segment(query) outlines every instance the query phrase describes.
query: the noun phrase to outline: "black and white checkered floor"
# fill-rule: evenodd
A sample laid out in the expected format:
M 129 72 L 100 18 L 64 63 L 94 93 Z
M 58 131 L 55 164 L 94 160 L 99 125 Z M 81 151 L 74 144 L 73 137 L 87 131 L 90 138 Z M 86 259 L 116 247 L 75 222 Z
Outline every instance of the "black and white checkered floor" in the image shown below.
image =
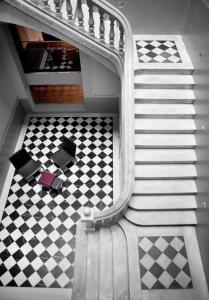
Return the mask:
M 176 45 L 175 41 L 167 40 L 136 40 L 136 42 L 137 54 L 139 63 L 182 63 L 179 52 Z
M 65 181 L 65 186 L 61 194 L 43 191 L 37 180 L 30 184 L 26 183 L 19 174 L 15 173 L 13 178 L 0 227 L 0 286 L 34 287 L 46 287 L 71 288 L 73 283 L 75 244 L 76 223 L 80 219 L 83 206 L 94 207 L 95 210 L 99 211 L 111 206 L 113 199 L 113 121 L 112 117 L 31 117 L 28 126 L 23 145 L 35 160 L 39 160 L 49 171 L 57 174 Z M 64 174 L 51 162 L 50 155 L 57 151 L 64 135 L 73 139 L 77 145 L 77 162 Z
M 140 265 L 141 287 L 146 290 L 153 289 L 187 289 L 193 287 L 190 271 L 184 240 L 184 236 L 149 236 L 145 237 L 139 237 L 139 257 Z

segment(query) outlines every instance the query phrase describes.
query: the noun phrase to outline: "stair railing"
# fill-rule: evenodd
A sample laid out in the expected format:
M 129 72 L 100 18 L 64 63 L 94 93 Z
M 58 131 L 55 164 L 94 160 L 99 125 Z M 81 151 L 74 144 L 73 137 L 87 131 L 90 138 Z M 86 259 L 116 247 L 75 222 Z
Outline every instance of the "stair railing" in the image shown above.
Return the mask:
M 69 36 L 71 32 L 72 40 L 77 41 L 81 45 L 89 48 L 94 46 L 94 51 L 112 61 L 115 65 L 121 80 L 120 122 L 120 153 L 119 158 L 120 172 L 120 192 L 117 200 L 112 207 L 100 212 L 95 212 L 89 208 L 84 208 L 82 220 L 86 225 L 87 230 L 94 230 L 100 227 L 107 227 L 112 225 L 121 218 L 126 210 L 132 192 L 133 184 L 134 162 L 133 125 L 133 47 L 132 32 L 129 23 L 123 14 L 114 6 L 104 0 L 4 0 L 4 1 L 43 23 L 53 27 L 57 30 L 65 32 L 65 36 Z M 85 3 L 88 8 L 88 15 L 84 9 Z

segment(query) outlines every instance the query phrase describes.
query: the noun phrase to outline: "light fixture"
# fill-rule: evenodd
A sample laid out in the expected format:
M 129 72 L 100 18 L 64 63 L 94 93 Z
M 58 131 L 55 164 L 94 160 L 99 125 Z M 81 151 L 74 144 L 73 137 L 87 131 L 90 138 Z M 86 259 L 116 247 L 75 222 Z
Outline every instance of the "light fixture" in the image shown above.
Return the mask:
M 119 1 L 117 4 L 117 7 L 120 8 L 120 9 L 124 7 L 125 3 L 123 1 Z

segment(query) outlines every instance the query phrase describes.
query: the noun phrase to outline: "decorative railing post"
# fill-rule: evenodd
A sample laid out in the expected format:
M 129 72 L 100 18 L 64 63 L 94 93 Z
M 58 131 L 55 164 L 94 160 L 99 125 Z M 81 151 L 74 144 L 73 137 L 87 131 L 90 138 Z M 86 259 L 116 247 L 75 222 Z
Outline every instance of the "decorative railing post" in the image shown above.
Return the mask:
M 61 4 L 62 0 L 54 0 L 55 9 L 57 14 L 60 14 L 61 10 L 61 6 L 62 2 Z
M 104 10 L 101 8 L 99 8 L 100 22 L 99 28 L 99 32 L 100 42 L 104 43 L 105 41 L 105 33 L 104 18 Z
M 123 27 L 121 23 L 119 23 L 120 36 L 119 43 L 119 53 L 122 54 L 123 54 L 124 50 L 124 31 Z
M 72 21 L 73 16 L 72 9 L 71 0 L 66 0 L 66 6 L 67 16 L 69 21 Z
M 82 2 L 83 1 L 79 0 L 77 2 L 77 11 L 78 19 L 79 27 L 83 29 L 84 27 L 84 15 L 82 9 Z
M 44 7 L 49 7 L 49 2 L 48 4 L 49 0 L 43 0 L 42 3 L 43 7 L 46 8 Z
M 110 48 L 114 48 L 114 41 L 115 37 L 114 26 L 114 19 L 111 15 L 110 18 L 110 27 L 109 38 L 109 42 Z
M 94 23 L 93 8 L 93 4 L 91 0 L 87 0 L 87 3 L 89 11 L 89 18 L 88 22 L 89 26 L 89 33 L 91 36 L 95 36 L 95 31 L 94 27 L 95 21 Z

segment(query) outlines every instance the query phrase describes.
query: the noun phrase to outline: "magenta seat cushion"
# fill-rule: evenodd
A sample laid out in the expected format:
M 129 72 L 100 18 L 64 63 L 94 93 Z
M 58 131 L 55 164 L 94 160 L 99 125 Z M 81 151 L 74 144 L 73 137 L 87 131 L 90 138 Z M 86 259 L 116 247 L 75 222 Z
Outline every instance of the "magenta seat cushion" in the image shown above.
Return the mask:
M 56 177 L 56 175 L 47 171 L 44 171 L 39 179 L 38 183 L 39 181 L 39 185 L 40 184 L 47 187 L 51 187 L 51 185 Z

